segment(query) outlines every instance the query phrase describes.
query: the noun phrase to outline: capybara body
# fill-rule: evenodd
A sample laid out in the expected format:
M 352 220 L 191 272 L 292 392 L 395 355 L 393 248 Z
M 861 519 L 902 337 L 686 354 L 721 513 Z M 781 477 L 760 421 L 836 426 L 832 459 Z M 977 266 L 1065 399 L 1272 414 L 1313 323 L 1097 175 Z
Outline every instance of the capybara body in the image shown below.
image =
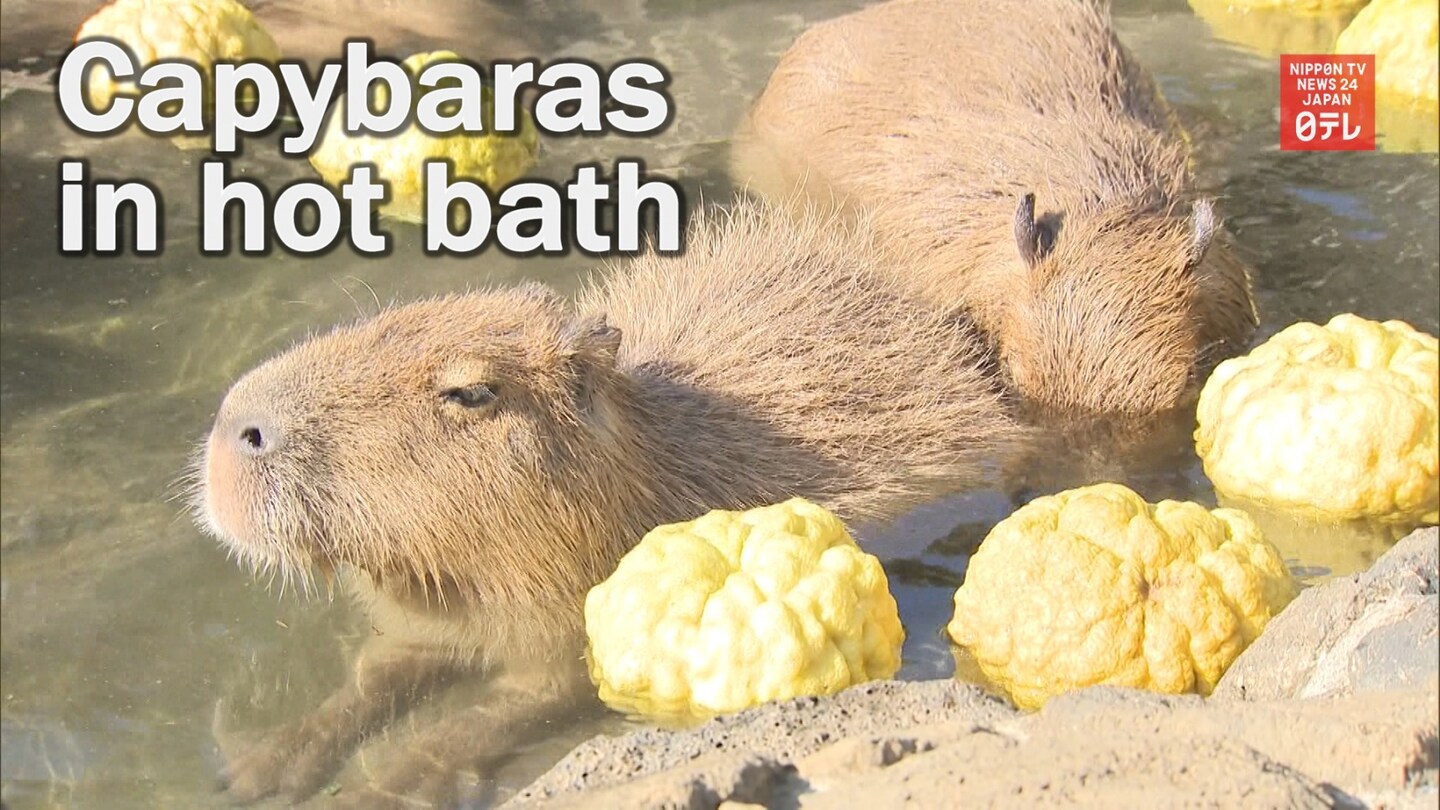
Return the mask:
M 878 237 L 913 258 L 888 264 L 914 288 L 938 302 L 963 305 L 994 343 L 1003 369 L 1027 400 L 1061 414 L 1149 414 L 1172 407 L 1193 391 L 1194 376 L 1247 343 L 1257 323 L 1246 268 L 1229 253 L 1208 201 L 1192 199 L 1185 138 L 1151 80 L 1116 39 L 1104 8 L 1082 0 L 893 0 L 809 29 L 784 55 L 736 136 L 734 158 L 736 178 L 770 198 L 849 209 L 869 208 Z
M 719 508 L 746 508 L 804 495 L 851 519 L 888 517 L 938 489 L 976 484 L 989 472 L 996 454 L 1022 436 L 995 381 L 982 340 L 966 320 L 922 303 L 876 268 L 883 256 L 853 229 L 813 217 L 795 220 L 746 204 L 692 230 L 684 257 L 644 257 L 616 271 L 572 307 L 540 286 L 458 295 L 401 306 L 303 343 L 244 376 L 225 397 L 206 448 L 198 506 L 202 524 L 255 567 L 301 575 L 312 566 L 352 568 L 379 629 L 434 658 L 502 668 L 511 659 L 578 659 L 582 597 L 648 529 Z M 247 790 L 256 796 L 282 789 L 266 784 Z

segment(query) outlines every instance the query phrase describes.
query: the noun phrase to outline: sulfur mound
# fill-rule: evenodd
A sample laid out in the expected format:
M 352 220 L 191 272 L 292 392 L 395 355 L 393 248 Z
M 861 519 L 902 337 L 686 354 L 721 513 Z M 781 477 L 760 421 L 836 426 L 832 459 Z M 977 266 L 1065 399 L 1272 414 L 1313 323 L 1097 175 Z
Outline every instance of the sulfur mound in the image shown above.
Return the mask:
M 1207 24 L 1215 36 L 1266 56 L 1277 57 L 1284 54 L 1327 53 L 1332 50 L 1340 34 L 1368 0 L 1328 3 L 1318 2 L 1302 4 L 1274 2 L 1237 2 L 1233 0 L 1188 0 L 1195 14 Z
M 620 563 L 613 576 L 591 590 L 584 604 L 591 676 L 605 702 L 628 712 L 660 716 L 713 715 L 794 696 L 831 694 L 856 683 L 891 676 L 898 670 L 904 633 L 880 562 L 859 548 L 838 518 L 819 506 L 798 498 L 775 505 L 742 512 L 715 510 L 692 522 L 662 526 L 650 532 Z
M 1314 14 L 1349 11 L 1354 12 L 1364 7 L 1371 0 L 1229 0 L 1229 5 L 1235 9 L 1248 11 L 1261 10 L 1280 10 L 1303 14 Z
M 1435 152 L 1440 146 L 1440 70 L 1440 7 L 1428 0 L 1376 0 L 1362 11 L 1339 37 L 1335 48 L 1338 53 L 1376 54 L 1376 123 L 1382 149 L 1391 152 Z
M 1036 709 L 1053 696 L 1099 683 L 1165 692 L 1209 694 L 1227 668 L 1295 594 L 1296 586 L 1279 555 L 1243 512 L 1172 501 L 1151 505 L 1123 485 L 1099 484 L 1036 499 L 995 526 L 972 559 L 964 583 L 955 595 L 955 616 L 947 628 L 952 639 L 978 667 L 980 676 L 1023 708 Z
M 1437 393 L 1440 389 L 1436 339 L 1398 321 L 1378 323 L 1352 315 L 1339 315 L 1323 326 L 1311 323 L 1293 324 L 1247 355 L 1222 363 L 1206 383 L 1198 404 L 1197 449 L 1209 478 L 1220 493 L 1317 520 L 1334 521 L 1365 519 L 1394 524 L 1434 523 L 1440 515 L 1437 451 Z
M 215 63 L 257 60 L 276 63 L 281 56 L 278 46 L 247 8 L 234 0 L 116 0 L 86 20 L 76 34 L 76 40 L 98 37 L 108 37 L 119 41 L 132 50 L 141 66 L 164 60 L 182 59 L 195 63 L 207 77 Z M 133 82 L 118 84 L 106 71 L 96 70 L 89 77 L 89 94 L 96 109 L 106 109 L 116 94 L 127 85 L 133 91 Z M 208 96 L 206 109 L 211 109 Z
M 309 161 L 326 182 L 336 187 L 348 180 L 352 165 L 373 164 L 380 178 L 389 182 L 391 198 L 379 208 L 381 214 L 404 221 L 420 222 L 425 212 L 424 162 L 448 158 L 452 163 L 451 176 L 482 183 L 493 196 L 534 164 L 538 150 L 538 134 L 527 111 L 517 108 L 518 133 L 492 132 L 495 103 L 491 86 L 483 86 L 481 102 L 485 132 L 455 132 L 443 135 L 426 133 L 413 120 L 395 135 L 348 135 L 338 120 L 332 120 Z M 414 81 L 425 67 L 438 62 L 459 60 L 457 54 L 447 51 L 413 54 L 402 63 Z M 423 88 L 412 87 L 412 97 L 417 104 Z M 378 99 L 376 106 L 383 109 L 387 99 Z M 436 89 L 451 87 L 442 80 Z
M 1336 45 L 1337 53 L 1376 54 L 1376 90 L 1434 103 L 1440 102 L 1440 57 L 1436 54 L 1440 41 L 1440 7 L 1429 0 L 1376 0 L 1360 12 L 1340 36 Z

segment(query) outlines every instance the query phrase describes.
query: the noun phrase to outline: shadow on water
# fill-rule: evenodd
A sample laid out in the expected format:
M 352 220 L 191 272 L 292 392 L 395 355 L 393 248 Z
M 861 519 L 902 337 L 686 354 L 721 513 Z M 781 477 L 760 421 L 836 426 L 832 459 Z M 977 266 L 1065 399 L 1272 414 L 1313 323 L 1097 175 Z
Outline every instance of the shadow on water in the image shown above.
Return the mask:
M 170 489 L 229 382 L 257 361 L 309 332 L 390 301 L 533 278 L 572 292 L 593 263 L 579 256 L 525 261 L 490 252 L 469 260 L 424 258 L 416 229 L 393 225 L 397 247 L 389 259 L 362 259 L 341 249 L 311 261 L 288 256 L 205 258 L 195 248 L 198 155 L 141 136 L 89 141 L 61 125 L 41 75 L 92 3 L 18 0 L 4 4 L 0 58 L 5 73 L 0 125 L 0 464 L 3 631 L 0 731 L 5 806 L 203 806 L 213 802 L 217 754 L 211 732 L 218 700 L 239 724 L 258 728 L 311 707 L 343 676 L 346 654 L 369 630 L 342 600 L 284 598 L 242 575 L 181 513 Z M 1440 328 L 1437 170 L 1433 155 L 1280 153 L 1275 130 L 1276 63 L 1214 40 L 1182 1 L 1116 3 L 1122 35 L 1153 70 L 1196 138 L 1200 183 L 1221 199 L 1231 229 L 1255 263 L 1266 335 L 1297 319 L 1325 319 L 1341 311 L 1406 320 L 1429 332 Z M 272 1 L 256 4 L 262 21 L 278 24 L 300 55 L 315 56 L 342 34 L 384 34 L 399 49 L 446 47 L 484 59 L 527 50 L 607 61 L 648 55 L 671 69 L 676 122 L 656 139 L 551 139 L 535 174 L 563 181 L 575 164 L 643 156 L 650 170 L 682 179 L 690 202 L 728 198 L 725 140 L 783 48 L 806 25 L 859 3 L 627 1 L 596 11 L 579 3 L 498 2 L 472 13 L 473 5 Z M 909 633 L 902 678 L 937 677 L 950 673 L 950 653 L 939 634 L 970 553 L 1013 503 L 999 492 L 945 498 L 885 527 L 859 527 L 861 538 L 886 560 Z M 55 253 L 56 163 L 61 156 L 86 156 L 96 174 L 155 181 L 167 203 L 167 249 L 157 258 L 62 259 Z M 1031 492 L 1052 491 L 1098 474 L 1130 483 L 1149 496 L 1215 501 L 1190 448 L 1189 414 L 1181 415 L 1138 454 L 1120 459 L 1090 447 L 1077 458 L 1053 457 L 1034 471 Z M 610 718 L 569 729 L 516 754 L 493 788 L 501 797 L 552 763 L 577 739 L 622 724 Z M 278 185 L 310 174 L 304 162 L 281 159 L 272 140 L 252 144 L 234 170 Z

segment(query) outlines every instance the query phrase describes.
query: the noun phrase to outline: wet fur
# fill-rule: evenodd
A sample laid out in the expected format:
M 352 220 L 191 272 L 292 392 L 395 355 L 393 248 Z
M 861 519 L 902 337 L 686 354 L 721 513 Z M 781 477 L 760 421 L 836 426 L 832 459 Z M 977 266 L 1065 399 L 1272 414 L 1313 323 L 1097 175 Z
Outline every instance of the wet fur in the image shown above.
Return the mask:
M 914 260 L 889 263 L 911 287 L 939 303 L 963 305 L 995 343 L 1005 371 L 1030 402 L 1063 415 L 1092 413 L 1147 414 L 1173 407 L 1192 391 L 1198 373 L 1245 346 L 1257 325 L 1247 271 L 1229 252 L 1223 234 L 1194 261 L 1196 227 L 1209 209 L 1189 193 L 1188 150 L 1182 133 L 1149 77 L 1115 38 L 1104 7 L 1079 0 L 1000 0 L 993 2 L 894 0 L 813 27 L 786 52 L 737 134 L 734 154 L 735 176 L 766 197 L 843 210 L 869 209 L 879 238 Z M 1018 202 L 1031 192 L 1036 196 L 1040 259 L 1029 266 L 1015 223 Z
M 355 570 L 355 589 L 382 635 L 361 660 L 383 661 L 386 678 L 356 680 L 311 718 L 232 760 L 231 791 L 246 800 L 278 791 L 298 797 L 315 790 L 353 747 L 388 718 L 373 708 L 406 705 L 447 667 L 499 673 L 542 660 L 573 671 L 579 663 L 582 597 L 648 529 L 720 508 L 750 508 L 802 494 L 851 519 L 891 517 L 933 493 L 987 482 L 1000 456 L 1024 440 L 990 371 L 983 342 L 965 319 L 915 300 L 877 267 L 886 259 L 858 232 L 817 216 L 795 220 L 746 204 L 696 225 L 683 258 L 649 256 L 612 271 L 572 306 L 538 285 L 419 301 L 302 343 L 239 380 L 220 410 L 200 475 L 199 520 L 245 560 L 301 578 L 312 564 Z M 586 692 L 573 672 L 541 702 L 485 715 L 493 725 L 462 735 L 447 756 L 472 761 L 476 733 L 501 742 Z M 284 444 L 260 465 L 237 457 L 223 442 L 259 414 Z M 493 404 L 468 409 L 446 400 L 446 391 L 479 383 L 496 393 Z M 296 776 L 296 752 L 318 750 L 307 777 Z

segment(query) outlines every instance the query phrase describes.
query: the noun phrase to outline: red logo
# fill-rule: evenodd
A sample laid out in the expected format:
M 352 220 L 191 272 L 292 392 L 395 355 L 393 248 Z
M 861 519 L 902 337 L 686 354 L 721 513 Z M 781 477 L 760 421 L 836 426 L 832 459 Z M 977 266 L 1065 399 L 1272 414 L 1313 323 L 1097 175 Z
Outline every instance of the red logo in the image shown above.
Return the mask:
M 1375 55 L 1352 55 L 1282 55 L 1280 65 L 1280 140 L 1282 150 L 1375 150 Z

